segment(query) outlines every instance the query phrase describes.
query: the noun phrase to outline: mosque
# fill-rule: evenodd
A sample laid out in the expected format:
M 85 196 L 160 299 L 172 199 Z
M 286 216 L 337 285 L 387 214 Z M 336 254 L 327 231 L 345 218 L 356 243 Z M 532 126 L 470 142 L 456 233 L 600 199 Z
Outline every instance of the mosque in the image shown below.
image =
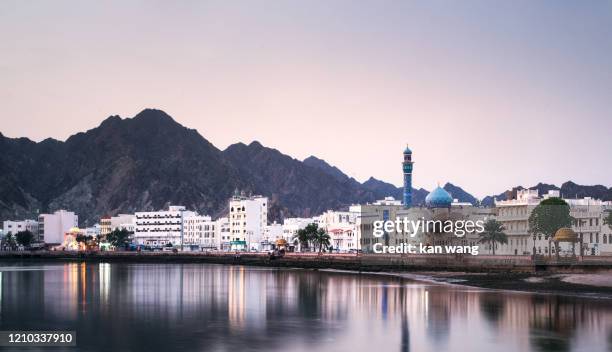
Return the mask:
M 373 225 L 376 220 L 408 219 L 410 221 L 425 220 L 456 221 L 485 221 L 494 216 L 494 209 L 475 206 L 470 203 L 463 203 L 453 199 L 452 195 L 439 185 L 428 194 L 425 199 L 425 204 L 414 205 L 412 199 L 412 176 L 414 164 L 412 150 L 406 146 L 403 153 L 402 169 L 404 177 L 403 198 L 401 202 L 389 198 L 369 204 L 352 207 L 352 211 L 358 211 L 358 230 L 361 236 L 361 247 L 364 252 L 373 252 L 372 245 L 382 242 L 387 246 L 399 245 L 403 243 L 434 245 L 461 245 L 480 246 L 479 250 L 483 253 L 488 253 L 487 245 L 478 243 L 479 237 L 478 233 L 467 234 L 460 238 L 453 233 L 444 233 L 439 231 L 425 232 L 414 234 L 395 232 L 386 233 L 381 239 L 373 236 Z

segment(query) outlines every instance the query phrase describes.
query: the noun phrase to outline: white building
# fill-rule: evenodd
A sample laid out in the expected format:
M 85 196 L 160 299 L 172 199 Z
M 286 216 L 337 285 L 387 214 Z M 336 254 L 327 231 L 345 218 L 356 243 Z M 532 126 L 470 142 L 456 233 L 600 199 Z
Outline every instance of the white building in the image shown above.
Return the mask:
M 35 239 L 39 238 L 38 237 L 38 221 L 34 220 L 24 220 L 14 221 L 8 220 L 3 222 L 3 235 L 7 235 L 10 234 L 14 235 L 22 231 L 29 231 L 33 234 Z
M 61 244 L 64 240 L 64 234 L 69 232 L 71 228 L 78 227 L 78 217 L 74 212 L 63 210 L 59 210 L 51 214 L 40 214 L 38 220 L 38 226 L 39 236 L 45 243 L 52 244 Z
M 229 210 L 230 234 L 231 238 L 230 243 L 232 250 L 259 250 L 263 239 L 263 232 L 267 224 L 268 208 L 268 198 L 260 196 L 245 197 L 243 196 L 235 196 L 230 199 L 229 206 Z
M 184 206 L 169 206 L 169 210 L 146 212 L 136 212 L 135 217 L 134 237 L 136 244 L 154 247 L 163 247 L 169 243 L 176 247 L 181 247 L 183 236 L 183 218 L 197 215 L 195 212 L 187 211 Z
M 215 230 L 216 246 L 218 250 L 229 251 L 231 247 L 231 232 L 229 220 L 227 217 L 216 219 L 215 224 Z
M 98 237 L 100 234 L 101 229 L 99 224 L 95 224 L 94 226 L 85 228 L 84 233 L 87 236 Z
M 341 252 L 347 252 L 351 250 L 356 250 L 360 248 L 359 241 L 358 232 L 356 228 L 356 222 L 357 214 L 354 212 L 345 212 L 328 210 L 328 211 L 319 216 L 319 227 L 325 229 L 329 235 L 332 249 Z
M 217 249 L 217 240 L 216 238 L 217 234 L 216 229 L 217 223 L 210 218 L 212 217 L 196 214 L 192 214 L 183 218 L 183 233 L 184 245 L 191 250 L 196 250 L 207 249 L 212 250 Z
M 135 224 L 135 219 L 136 219 L 134 214 L 117 214 L 119 215 L 110 217 L 110 230 L 112 231 L 117 229 L 122 230 L 124 229 L 130 232 L 134 232 Z
M 285 239 L 283 233 L 283 225 L 276 222 L 272 224 L 264 226 L 263 243 L 268 246 L 268 249 L 271 249 L 270 245 L 276 244 L 277 240 Z

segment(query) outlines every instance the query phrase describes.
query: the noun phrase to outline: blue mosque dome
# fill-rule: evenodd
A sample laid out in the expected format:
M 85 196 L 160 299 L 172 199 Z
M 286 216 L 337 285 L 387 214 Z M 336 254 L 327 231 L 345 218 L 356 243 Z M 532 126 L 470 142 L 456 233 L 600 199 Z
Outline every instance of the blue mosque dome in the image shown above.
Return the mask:
M 426 197 L 425 201 L 427 206 L 433 208 L 446 208 L 450 207 L 453 200 L 451 195 L 445 190 L 439 186 L 431 191 Z
M 407 145 L 403 153 L 406 154 L 412 154 L 412 151 L 411 150 Z

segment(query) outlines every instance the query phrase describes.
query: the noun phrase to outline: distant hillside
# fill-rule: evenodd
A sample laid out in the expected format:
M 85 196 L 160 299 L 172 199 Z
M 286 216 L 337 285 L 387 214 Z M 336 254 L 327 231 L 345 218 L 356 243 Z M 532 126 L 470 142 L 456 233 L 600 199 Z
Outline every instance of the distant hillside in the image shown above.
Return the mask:
M 465 191 L 460 187 L 456 186 L 451 183 L 446 183 L 443 188 L 449 193 L 450 193 L 454 200 L 455 199 L 456 199 L 460 202 L 465 202 L 470 203 L 475 205 L 478 204 L 478 200 L 473 196 L 467 192 Z
M 389 196 L 402 200 L 402 188 L 373 178 L 361 184 L 337 168 L 314 156 L 301 161 L 255 142 L 248 144 L 236 143 L 222 152 L 195 131 L 179 124 L 163 111 L 147 108 L 132 118 L 108 117 L 98 127 L 73 135 L 64 142 L 50 139 L 37 143 L 25 138 L 8 138 L 0 134 L 0 220 L 27 218 L 34 218 L 38 213 L 53 211 L 62 208 L 76 211 L 83 226 L 98 222 L 100 216 L 128 212 L 162 209 L 171 204 L 180 204 L 203 213 L 218 216 L 227 212 L 227 200 L 236 189 L 253 194 L 261 194 L 270 197 L 270 220 L 280 220 L 288 216 L 312 216 L 329 209 L 347 209 L 351 204 L 371 202 Z M 592 197 L 612 201 L 612 190 L 601 185 L 583 186 L 567 181 L 559 188 L 565 197 Z M 444 188 L 462 202 L 478 203 L 476 199 L 460 187 L 447 182 Z M 423 189 L 413 189 L 413 205 L 422 205 L 428 192 Z M 517 187 L 496 196 L 501 200 L 516 195 Z M 553 185 L 539 184 L 534 187 L 543 193 L 549 189 L 558 189 Z M 484 205 L 492 206 L 494 197 L 488 197 L 483 200 Z
M 206 214 L 219 215 L 226 211 L 227 201 L 235 189 L 270 197 L 270 220 L 279 220 L 286 216 L 308 216 L 320 213 L 328 209 L 346 209 L 351 204 L 369 202 L 388 195 L 385 190 L 375 190 L 361 184 L 319 158 L 311 157 L 303 162 L 255 142 L 248 145 L 237 143 L 221 151 L 192 129 L 185 128 L 161 110 L 147 109 L 132 118 L 109 117 L 96 128 L 72 136 L 64 142 L 50 139 L 37 143 L 25 138 L 7 138 L 0 134 L 0 220 L 33 217 L 39 212 L 53 211 L 62 208 L 78 212 L 82 225 L 97 223 L 100 216 L 133 211 L 161 209 L 170 204 L 181 204 Z
M 608 188 L 602 185 L 595 185 L 589 186 L 583 185 L 579 185 L 571 181 L 563 183 L 560 187 L 550 184 L 540 183 L 527 189 L 538 190 L 538 194 L 541 196 L 545 194 L 550 190 L 560 190 L 560 195 L 564 198 L 578 198 L 591 197 L 595 199 L 599 199 L 605 201 L 612 201 L 612 187 Z M 482 199 L 482 205 L 490 207 L 494 205 L 494 199 L 501 200 L 516 199 L 517 191 L 525 188 L 521 186 L 518 186 L 494 196 L 488 196 Z

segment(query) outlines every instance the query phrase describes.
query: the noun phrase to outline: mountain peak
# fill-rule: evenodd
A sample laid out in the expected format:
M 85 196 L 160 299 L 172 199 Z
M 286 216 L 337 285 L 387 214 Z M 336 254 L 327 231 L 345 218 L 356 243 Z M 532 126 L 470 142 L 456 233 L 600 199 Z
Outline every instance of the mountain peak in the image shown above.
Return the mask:
M 177 123 L 174 119 L 164 111 L 158 109 L 146 108 L 133 117 L 134 121 L 139 120 L 150 122 L 172 122 Z
M 101 128 L 103 126 L 107 126 L 112 125 L 121 121 L 122 121 L 121 117 L 118 115 L 112 115 L 110 116 L 101 122 L 103 123 L 100 124 Z
M 318 169 L 333 177 L 340 182 L 344 182 L 350 179 L 349 177 L 336 167 L 331 165 L 324 160 L 311 155 L 307 158 L 303 160 L 303 163 L 308 166 Z

